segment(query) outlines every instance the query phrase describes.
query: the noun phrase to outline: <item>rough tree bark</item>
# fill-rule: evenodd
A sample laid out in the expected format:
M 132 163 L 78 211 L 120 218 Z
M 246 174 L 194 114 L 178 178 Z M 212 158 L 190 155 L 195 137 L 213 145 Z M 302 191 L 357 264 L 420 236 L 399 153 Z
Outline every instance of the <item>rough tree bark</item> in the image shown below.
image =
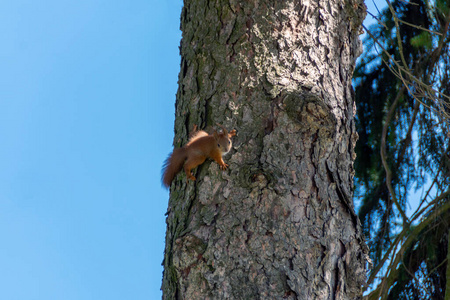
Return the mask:
M 229 1 L 185 0 L 181 16 L 182 39 L 181 46 L 181 67 L 176 105 L 175 146 L 183 145 L 195 123 L 201 129 L 219 123 L 238 132 L 231 153 L 224 158 L 230 169 L 222 172 L 215 162 L 207 162 L 194 171 L 198 181 L 186 183 L 186 176 L 180 172 L 172 184 L 167 216 L 167 227 L 162 290 L 164 299 L 359 299 L 365 278 L 367 251 L 353 207 L 352 198 L 354 147 L 357 137 L 354 126 L 354 104 L 352 96 L 351 79 L 356 57 L 360 54 L 360 26 L 366 12 L 362 0 L 296 1 Z

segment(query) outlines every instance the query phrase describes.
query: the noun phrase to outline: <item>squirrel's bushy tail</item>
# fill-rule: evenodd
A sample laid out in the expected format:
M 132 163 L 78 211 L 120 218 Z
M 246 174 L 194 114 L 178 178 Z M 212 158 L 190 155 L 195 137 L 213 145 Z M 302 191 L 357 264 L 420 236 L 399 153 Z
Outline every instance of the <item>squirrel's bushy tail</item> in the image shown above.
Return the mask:
M 165 161 L 163 165 L 162 172 L 163 170 L 162 178 L 162 182 L 165 187 L 169 187 L 171 183 L 176 175 L 182 168 L 187 157 L 186 151 L 182 148 L 177 148 L 179 149 L 174 149 L 174 150 Z

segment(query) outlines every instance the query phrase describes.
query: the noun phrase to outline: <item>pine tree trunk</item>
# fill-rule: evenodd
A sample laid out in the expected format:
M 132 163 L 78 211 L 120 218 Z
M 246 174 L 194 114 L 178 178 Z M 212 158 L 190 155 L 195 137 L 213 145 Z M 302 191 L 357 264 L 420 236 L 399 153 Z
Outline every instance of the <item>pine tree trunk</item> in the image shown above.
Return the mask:
M 186 183 L 186 176 L 181 172 L 172 183 L 167 218 L 167 227 L 162 290 L 164 299 L 359 299 L 365 278 L 367 251 L 352 203 L 354 145 L 357 139 L 354 124 L 354 104 L 352 96 L 351 79 L 356 57 L 360 54 L 361 46 L 358 38 L 361 23 L 365 15 L 365 6 L 360 0 L 300 1 L 227 1 L 185 0 L 181 16 L 182 39 L 181 46 L 182 59 L 176 105 L 175 147 L 183 146 L 195 123 L 202 130 L 218 123 L 237 131 L 231 153 L 223 158 L 230 168 L 222 172 L 216 162 L 208 161 L 193 171 L 198 181 Z

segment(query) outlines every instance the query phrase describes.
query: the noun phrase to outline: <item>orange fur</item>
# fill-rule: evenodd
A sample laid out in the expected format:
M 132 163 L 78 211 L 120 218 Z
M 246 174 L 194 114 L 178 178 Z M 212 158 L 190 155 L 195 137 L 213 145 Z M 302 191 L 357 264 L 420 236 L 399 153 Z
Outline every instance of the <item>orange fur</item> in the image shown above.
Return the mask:
M 182 168 L 186 158 L 186 154 L 182 147 L 177 149 L 174 149 L 174 150 L 165 161 L 163 165 L 163 171 L 162 182 L 164 186 L 168 187 L 171 183 L 173 180 L 175 176 L 181 169 Z
M 230 138 L 236 135 L 236 129 L 229 132 L 222 126 L 223 131 L 219 133 L 216 131 L 211 135 L 210 135 L 204 131 L 197 131 L 192 134 L 192 136 L 186 145 L 173 151 L 169 156 L 164 163 L 163 168 L 162 182 L 164 186 L 169 187 L 175 176 L 183 167 L 186 174 L 187 180 L 196 180 L 196 178 L 192 175 L 191 170 L 200 165 L 208 158 L 215 160 L 223 171 L 229 166 L 222 160 L 222 155 L 228 153 L 232 145 Z

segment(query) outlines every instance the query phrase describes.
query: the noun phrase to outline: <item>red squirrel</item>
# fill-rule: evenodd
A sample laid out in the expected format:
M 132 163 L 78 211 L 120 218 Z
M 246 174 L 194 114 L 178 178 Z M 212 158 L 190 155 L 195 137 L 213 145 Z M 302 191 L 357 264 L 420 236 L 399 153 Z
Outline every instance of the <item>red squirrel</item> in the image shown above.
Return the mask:
M 218 133 L 215 129 L 213 134 L 209 134 L 204 131 L 196 131 L 196 125 L 194 125 L 194 132 L 186 145 L 180 148 L 174 149 L 164 163 L 163 168 L 162 182 L 165 187 L 169 187 L 177 173 L 180 172 L 183 167 L 187 177 L 187 181 L 191 180 L 195 181 L 196 179 L 191 172 L 192 169 L 200 165 L 208 158 L 215 160 L 223 171 L 229 166 L 223 162 L 222 156 L 228 153 L 231 149 L 232 143 L 230 138 L 236 135 L 236 130 L 231 130 L 229 133 L 222 125 L 216 124 L 222 127 L 222 132 Z

